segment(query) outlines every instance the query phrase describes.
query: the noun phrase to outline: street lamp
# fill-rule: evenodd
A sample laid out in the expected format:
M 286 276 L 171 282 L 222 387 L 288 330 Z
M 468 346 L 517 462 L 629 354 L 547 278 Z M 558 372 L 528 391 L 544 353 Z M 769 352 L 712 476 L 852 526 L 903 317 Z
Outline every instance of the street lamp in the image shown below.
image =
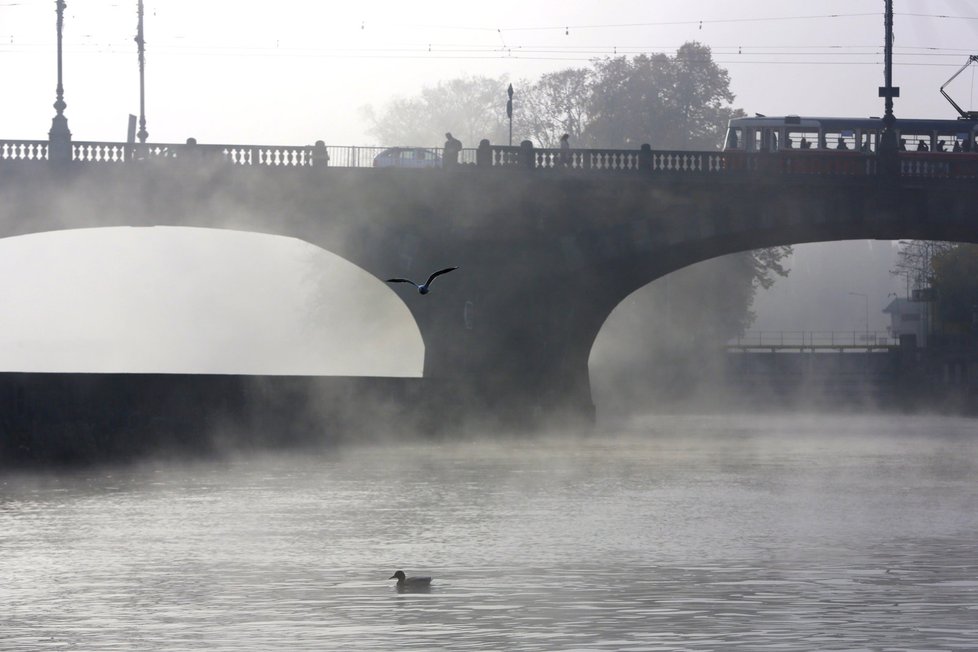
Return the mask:
M 509 84 L 507 91 L 508 99 L 506 107 L 507 115 L 509 119 L 509 146 L 512 146 L 512 128 L 513 108 L 513 104 L 512 100 L 514 93 L 512 84 Z
M 854 292 L 850 292 L 847 294 L 855 296 L 860 296 L 864 299 L 865 307 L 865 340 L 868 345 L 869 341 L 869 306 L 868 295 L 864 293 Z
M 140 106 L 139 131 L 137 135 L 141 144 L 145 144 L 148 134 L 146 129 L 145 106 L 145 87 L 144 80 L 145 58 L 145 45 L 143 29 L 143 19 L 144 13 L 143 0 L 138 0 L 137 10 L 138 14 L 137 35 L 135 39 L 138 49 L 139 77 L 140 99 Z
M 893 99 L 900 96 L 900 89 L 892 84 L 893 16 L 892 0 L 885 0 L 884 27 L 885 31 L 884 54 L 884 86 L 879 87 L 879 97 L 884 98 L 884 104 L 883 129 L 877 151 L 886 158 L 886 166 L 889 172 L 897 172 L 899 168 L 895 168 L 898 145 L 895 127 L 896 119 L 893 112 Z
M 57 112 L 52 122 L 52 127 L 49 133 L 49 160 L 56 162 L 71 162 L 71 135 L 64 112 L 66 105 L 64 98 L 64 92 L 62 80 L 62 49 L 63 15 L 66 4 L 64 0 L 56 0 L 57 20 L 56 24 L 57 36 L 57 76 L 56 101 L 53 105 Z

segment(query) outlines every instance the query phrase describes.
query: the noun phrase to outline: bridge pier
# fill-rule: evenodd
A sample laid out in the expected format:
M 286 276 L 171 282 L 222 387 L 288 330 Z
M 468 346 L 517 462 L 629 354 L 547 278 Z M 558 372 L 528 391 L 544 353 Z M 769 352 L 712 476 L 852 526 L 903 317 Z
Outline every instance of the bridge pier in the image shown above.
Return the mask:
M 486 279 L 505 280 L 505 275 L 467 265 L 451 276 L 445 276 L 429 295 L 404 297 L 420 328 L 425 347 L 423 376 L 433 393 L 426 399 L 433 410 L 472 424 L 544 427 L 548 425 L 589 427 L 595 422 L 595 407 L 591 395 L 588 360 L 593 335 L 580 333 L 581 323 L 575 323 L 565 281 L 557 289 L 544 282 L 530 291 L 501 288 L 482 282 Z

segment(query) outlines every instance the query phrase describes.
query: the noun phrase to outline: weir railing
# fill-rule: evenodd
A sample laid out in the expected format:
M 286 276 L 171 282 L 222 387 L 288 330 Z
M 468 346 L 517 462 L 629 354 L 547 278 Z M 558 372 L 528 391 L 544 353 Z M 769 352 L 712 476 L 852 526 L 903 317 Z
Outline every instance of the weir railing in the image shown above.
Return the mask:
M 899 348 L 899 340 L 887 332 L 857 330 L 853 331 L 747 331 L 741 336 L 728 341 L 727 350 L 744 352 L 757 351 L 836 351 L 843 352 L 850 351 L 887 350 Z

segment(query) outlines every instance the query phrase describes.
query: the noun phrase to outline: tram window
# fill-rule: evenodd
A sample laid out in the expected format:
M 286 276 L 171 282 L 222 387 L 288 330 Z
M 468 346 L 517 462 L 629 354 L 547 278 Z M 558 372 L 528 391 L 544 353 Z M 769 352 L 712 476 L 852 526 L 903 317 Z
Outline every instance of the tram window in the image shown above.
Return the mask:
M 726 148 L 729 149 L 741 149 L 743 141 L 743 130 L 738 127 L 729 128 L 727 139 Z
M 818 140 L 818 131 L 812 131 L 791 130 L 786 133 L 784 149 L 809 149 L 817 146 Z
M 959 152 L 963 150 L 958 139 L 960 134 L 953 132 L 945 132 L 943 133 L 938 133 L 935 143 L 935 151 L 942 152 Z
M 917 134 L 904 132 L 900 134 L 902 150 L 910 151 L 925 152 L 931 150 L 931 134 L 927 133 Z
M 857 149 L 854 131 L 846 130 L 845 131 L 825 132 L 824 137 L 824 147 L 828 149 L 837 150 L 848 150 L 852 151 Z
M 872 153 L 876 151 L 878 142 L 878 134 L 874 132 L 863 132 L 860 136 L 860 151 L 864 153 Z

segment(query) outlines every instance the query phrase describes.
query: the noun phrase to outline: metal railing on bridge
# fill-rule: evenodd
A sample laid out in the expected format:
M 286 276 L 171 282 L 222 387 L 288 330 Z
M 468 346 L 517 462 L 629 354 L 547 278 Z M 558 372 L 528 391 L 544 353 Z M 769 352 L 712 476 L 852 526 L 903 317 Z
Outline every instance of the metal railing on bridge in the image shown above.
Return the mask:
M 866 331 L 747 331 L 740 337 L 730 340 L 727 344 L 728 350 L 748 352 L 753 351 L 843 351 L 887 350 L 899 347 L 899 341 L 886 332 Z

